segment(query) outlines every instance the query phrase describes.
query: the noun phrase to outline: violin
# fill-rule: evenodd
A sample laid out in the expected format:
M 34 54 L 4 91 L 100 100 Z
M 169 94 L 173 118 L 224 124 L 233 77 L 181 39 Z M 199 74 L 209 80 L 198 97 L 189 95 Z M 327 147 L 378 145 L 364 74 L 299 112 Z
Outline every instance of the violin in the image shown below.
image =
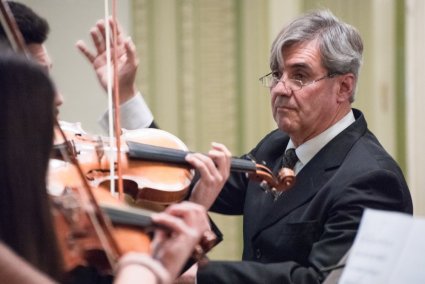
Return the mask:
M 91 188 L 95 200 L 91 199 L 75 177 L 77 171 L 74 165 L 60 160 L 52 159 L 49 166 L 49 173 L 48 188 L 52 203 L 52 209 L 59 245 L 63 255 L 64 271 L 70 271 L 78 266 L 93 266 L 101 273 L 112 273 L 119 257 L 128 252 L 140 252 L 151 254 L 150 243 L 154 229 L 159 226 L 151 220 L 152 211 L 131 207 L 113 196 L 104 188 Z M 213 232 L 207 231 L 192 253 L 193 260 L 200 260 L 217 242 L 217 237 Z M 167 227 L 158 227 L 167 232 L 171 231 Z
M 122 172 L 124 191 L 136 205 L 148 205 L 148 208 L 155 209 L 155 205 L 164 206 L 181 201 L 187 196 L 191 181 L 194 176 L 194 171 L 185 159 L 186 155 L 190 153 L 186 145 L 179 139 L 170 133 L 157 129 L 148 128 L 135 130 L 125 130 L 121 136 L 122 145 L 120 154 L 123 165 Z M 64 123 L 62 127 L 72 145 L 72 152 L 76 154 L 85 175 L 92 185 L 96 187 L 108 187 L 110 183 L 110 175 L 109 171 L 110 163 L 110 154 L 117 155 L 115 145 L 111 146 L 108 140 L 102 137 L 90 135 L 84 132 L 79 124 Z M 251 160 L 232 158 L 231 163 L 231 170 L 247 173 L 250 178 L 259 182 L 265 190 L 282 192 L 290 189 L 295 181 L 295 174 L 291 169 L 282 168 L 276 177 L 266 166 Z M 63 147 L 63 143 L 55 143 L 53 157 L 56 152 Z
M 88 265 L 96 267 L 101 272 L 110 274 L 120 256 L 128 252 L 142 252 L 150 254 L 150 241 L 153 230 L 157 225 L 153 223 L 150 217 L 153 211 L 131 207 L 126 203 L 112 196 L 108 191 L 107 183 L 97 181 L 95 186 L 90 186 L 89 192 L 84 185 L 89 179 L 78 179 L 79 169 L 83 171 L 94 164 L 83 159 L 79 167 L 66 160 L 67 155 L 63 155 L 61 159 L 51 158 L 49 168 L 48 190 L 52 201 L 52 210 L 58 235 L 58 241 L 64 256 L 65 271 L 69 271 L 80 265 Z M 203 236 L 200 243 L 195 249 L 192 256 L 195 259 L 199 259 L 217 243 L 217 239 L 214 233 L 209 232 Z M 83 154 L 80 149 L 88 150 L 87 144 L 82 147 L 74 140 L 56 148 L 56 151 L 74 153 L 78 157 Z M 107 180 L 103 171 L 100 180 Z M 69 124 L 64 126 L 65 131 L 70 131 Z M 128 172 L 124 171 L 126 179 L 130 178 Z M 147 165 L 144 165 L 137 170 L 145 170 Z M 64 145 L 73 145 L 70 149 L 66 149 Z M 168 227 L 160 229 L 168 231 Z M 77 135 L 78 137 L 89 138 Z
M 71 271 L 74 267 L 90 265 L 97 268 L 99 272 L 110 273 L 121 255 L 131 251 L 150 253 L 150 242 L 149 229 L 154 227 L 149 217 L 150 213 L 139 209 L 139 219 L 133 219 L 133 224 L 126 224 L 122 222 L 113 222 L 106 213 L 108 207 L 125 212 L 127 208 L 122 202 L 112 196 L 105 190 L 98 188 L 91 188 L 89 193 L 79 178 L 78 169 L 74 164 L 60 160 L 51 159 L 49 166 L 48 183 L 48 190 L 52 206 L 52 213 L 56 229 L 58 243 L 63 255 L 64 271 Z

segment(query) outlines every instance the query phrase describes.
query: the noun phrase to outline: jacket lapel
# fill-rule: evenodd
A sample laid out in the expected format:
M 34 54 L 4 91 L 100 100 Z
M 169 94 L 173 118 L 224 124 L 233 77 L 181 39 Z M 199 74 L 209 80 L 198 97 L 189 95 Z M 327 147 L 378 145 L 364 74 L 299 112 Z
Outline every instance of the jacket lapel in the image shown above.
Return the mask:
M 312 198 L 329 179 L 344 160 L 347 154 L 354 144 L 367 130 L 367 126 L 362 113 L 355 112 L 356 120 L 353 124 L 337 136 L 322 149 L 316 155 L 297 175 L 295 185 L 288 192 L 284 193 L 274 202 L 271 197 L 264 201 L 264 213 L 254 236 L 268 227 L 272 225 Z
M 313 160 L 308 163 L 297 176 L 294 187 L 287 192 L 283 193 L 276 201 L 269 199 L 266 208 L 267 212 L 262 219 L 259 224 L 261 224 L 257 232 L 261 232 L 266 228 L 270 226 L 312 198 L 323 184 L 329 177 L 329 176 L 333 171 L 329 172 L 325 171 L 329 168 L 335 168 L 339 166 L 337 164 L 332 167 L 325 166 L 323 163 L 313 163 Z

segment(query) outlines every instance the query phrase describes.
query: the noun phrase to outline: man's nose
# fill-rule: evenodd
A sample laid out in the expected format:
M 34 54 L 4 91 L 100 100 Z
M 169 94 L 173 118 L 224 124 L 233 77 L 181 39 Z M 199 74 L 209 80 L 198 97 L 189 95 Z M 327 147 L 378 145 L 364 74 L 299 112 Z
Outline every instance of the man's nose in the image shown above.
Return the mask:
M 273 94 L 278 95 L 282 95 L 287 96 L 291 94 L 292 92 L 292 90 L 291 89 L 287 87 L 287 85 L 285 81 L 281 79 L 281 80 L 278 81 L 271 91 L 272 93 Z

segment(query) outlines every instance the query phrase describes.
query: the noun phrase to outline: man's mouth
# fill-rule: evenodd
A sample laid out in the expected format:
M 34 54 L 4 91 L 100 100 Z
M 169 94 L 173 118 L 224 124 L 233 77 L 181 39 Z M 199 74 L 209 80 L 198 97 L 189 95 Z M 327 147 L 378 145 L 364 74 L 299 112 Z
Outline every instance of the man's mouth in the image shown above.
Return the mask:
M 279 111 L 289 111 L 293 110 L 293 108 L 286 106 L 276 106 L 276 109 Z

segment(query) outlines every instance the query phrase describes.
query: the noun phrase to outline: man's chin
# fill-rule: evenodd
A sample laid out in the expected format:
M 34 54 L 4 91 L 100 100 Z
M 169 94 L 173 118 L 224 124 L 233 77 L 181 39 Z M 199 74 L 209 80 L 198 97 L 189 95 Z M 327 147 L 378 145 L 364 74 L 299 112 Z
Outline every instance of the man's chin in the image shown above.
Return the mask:
M 285 121 L 285 119 L 278 121 L 278 128 L 282 131 L 288 133 L 290 133 L 293 127 L 293 123 L 292 123 L 289 121 Z

